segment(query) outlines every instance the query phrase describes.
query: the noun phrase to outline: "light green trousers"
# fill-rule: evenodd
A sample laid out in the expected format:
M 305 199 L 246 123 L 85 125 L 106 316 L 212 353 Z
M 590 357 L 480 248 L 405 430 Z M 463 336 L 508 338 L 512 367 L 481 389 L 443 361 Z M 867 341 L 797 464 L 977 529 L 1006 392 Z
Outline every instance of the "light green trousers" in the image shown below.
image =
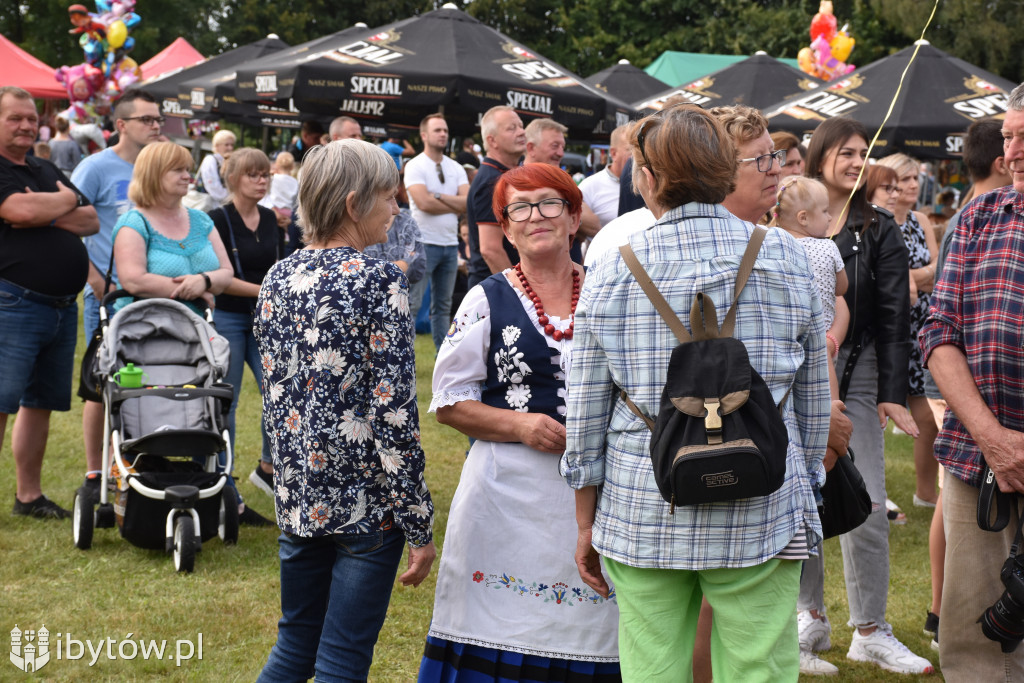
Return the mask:
M 692 657 L 702 596 L 707 598 L 714 612 L 711 639 L 711 659 L 715 683 L 741 683 L 797 681 L 799 674 L 799 652 L 796 612 L 801 562 L 772 559 L 760 565 L 736 569 L 716 569 L 697 571 L 635 568 L 604 558 L 605 568 L 615 587 L 620 614 L 619 629 L 619 646 L 622 675 L 624 682 L 692 682 Z

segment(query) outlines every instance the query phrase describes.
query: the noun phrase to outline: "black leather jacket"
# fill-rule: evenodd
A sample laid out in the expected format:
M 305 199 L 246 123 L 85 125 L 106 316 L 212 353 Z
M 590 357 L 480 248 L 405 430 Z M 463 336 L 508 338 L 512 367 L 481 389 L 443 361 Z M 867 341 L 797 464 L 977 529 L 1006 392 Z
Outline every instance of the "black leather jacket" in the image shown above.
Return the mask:
M 840 396 L 845 396 L 847 386 L 861 348 L 873 342 L 876 348 L 878 368 L 877 401 L 905 404 L 908 390 L 908 366 L 911 347 L 910 332 L 909 261 L 908 251 L 892 213 L 876 206 L 865 221 L 861 203 L 855 200 L 844 228 L 834 240 L 843 258 L 849 283 L 845 297 L 851 316 L 848 334 L 842 346 L 852 352 L 846 368 L 839 370 Z

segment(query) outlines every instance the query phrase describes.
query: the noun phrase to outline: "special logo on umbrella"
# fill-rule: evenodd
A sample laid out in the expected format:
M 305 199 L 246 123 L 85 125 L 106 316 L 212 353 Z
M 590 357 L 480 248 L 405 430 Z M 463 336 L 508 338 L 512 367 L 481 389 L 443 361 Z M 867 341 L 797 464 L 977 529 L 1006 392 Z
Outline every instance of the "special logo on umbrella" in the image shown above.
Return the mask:
M 683 89 L 700 96 L 705 99 L 699 104 L 709 101 L 714 98 L 721 98 L 720 94 L 713 92 L 708 89 L 714 86 L 714 79 L 709 77 L 704 77 L 693 82 L 683 87 Z M 688 98 L 697 103 L 694 99 Z
M 581 85 L 577 80 L 564 72 L 557 66 L 541 59 L 524 49 L 508 41 L 502 44 L 502 50 L 511 57 L 496 60 L 492 63 L 501 65 L 502 69 L 528 83 L 536 85 L 543 85 L 562 88 Z
M 1008 95 L 1006 91 L 990 82 L 973 75 L 964 78 L 964 86 L 968 93 L 946 99 L 945 103 L 951 103 L 958 114 L 970 120 L 974 120 L 990 116 L 996 116 L 1004 114 L 1008 108 Z
M 687 89 L 679 89 L 668 93 L 657 99 L 645 102 L 639 106 L 639 109 L 649 109 L 659 111 L 664 108 L 665 102 L 676 97 L 680 97 L 684 99 L 688 102 L 699 106 L 703 106 L 712 100 L 711 95 L 718 98 L 719 95 L 712 93 L 705 94 L 700 92 L 693 92 Z
M 513 107 L 517 112 L 534 115 L 540 115 L 549 117 L 553 115 L 552 98 L 544 93 L 532 91 L 515 89 L 509 89 L 506 94 L 507 101 L 507 105 Z
M 256 75 L 254 79 L 255 83 L 255 92 L 257 95 L 270 96 L 276 95 L 278 89 L 277 76 L 277 72 L 264 72 Z
M 385 66 L 396 63 L 407 57 L 416 54 L 409 50 L 394 44 L 401 39 L 401 32 L 385 31 L 363 40 L 359 40 L 327 53 L 319 55 L 341 63 L 371 66 Z
M 395 99 L 403 96 L 401 78 L 398 74 L 357 74 L 352 75 L 349 80 L 349 93 L 357 97 L 374 97 L 386 99 Z
M 375 117 L 379 118 L 384 116 L 385 108 L 385 102 L 378 100 L 354 99 L 341 100 L 338 111 L 342 113 L 358 117 L 363 116 Z

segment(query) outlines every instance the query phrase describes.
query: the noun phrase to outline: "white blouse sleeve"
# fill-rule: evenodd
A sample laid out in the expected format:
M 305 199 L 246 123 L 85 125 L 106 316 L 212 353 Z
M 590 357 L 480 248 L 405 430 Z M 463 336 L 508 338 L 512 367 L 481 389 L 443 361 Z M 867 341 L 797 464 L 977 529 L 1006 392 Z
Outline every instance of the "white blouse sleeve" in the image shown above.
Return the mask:
M 487 297 L 482 287 L 478 285 L 467 293 L 454 318 L 453 327 L 440 346 L 435 363 L 432 384 L 432 398 L 428 412 L 435 412 L 438 408 L 469 400 L 481 401 L 482 389 L 487 374 L 486 354 L 490 346 L 490 312 Z

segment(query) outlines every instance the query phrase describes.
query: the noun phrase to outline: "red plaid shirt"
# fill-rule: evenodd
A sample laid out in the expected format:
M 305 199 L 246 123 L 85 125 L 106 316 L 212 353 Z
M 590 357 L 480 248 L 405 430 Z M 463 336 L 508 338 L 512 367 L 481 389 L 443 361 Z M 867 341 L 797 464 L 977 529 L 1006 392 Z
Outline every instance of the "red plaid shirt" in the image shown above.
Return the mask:
M 1010 186 L 981 196 L 970 203 L 963 211 L 955 230 L 951 248 L 934 293 L 929 315 L 920 334 L 920 342 L 926 363 L 935 347 L 945 344 L 955 345 L 965 353 L 969 368 L 983 399 L 1004 427 L 1024 432 L 1024 262 L 1024 197 Z M 981 451 L 954 413 L 947 409 L 935 446 L 936 457 L 948 472 L 970 485 L 981 487 Z

